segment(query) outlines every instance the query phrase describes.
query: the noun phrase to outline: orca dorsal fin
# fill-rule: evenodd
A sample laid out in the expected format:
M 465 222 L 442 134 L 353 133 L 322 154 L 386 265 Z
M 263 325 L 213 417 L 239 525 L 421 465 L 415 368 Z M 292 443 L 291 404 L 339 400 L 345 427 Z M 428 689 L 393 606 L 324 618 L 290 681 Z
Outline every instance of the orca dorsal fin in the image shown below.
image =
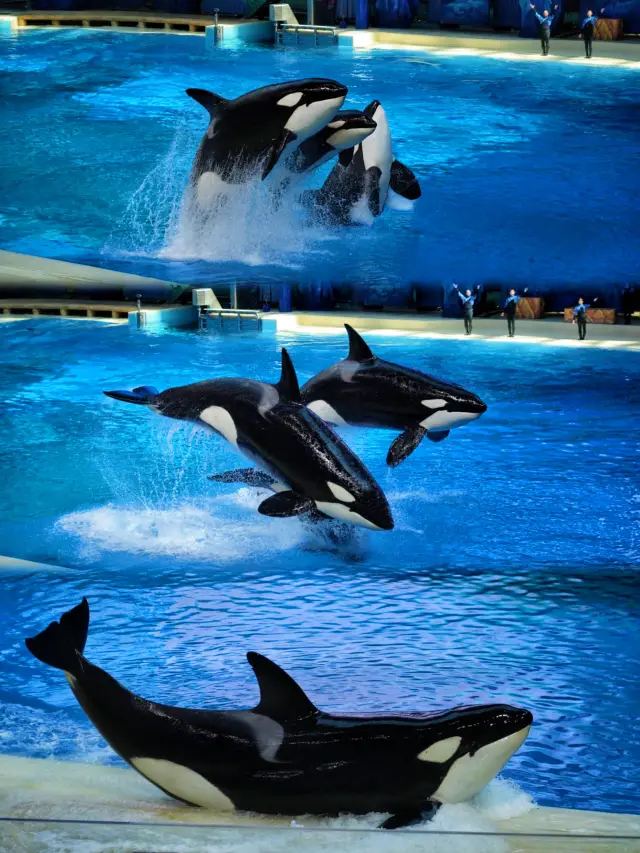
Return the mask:
M 275 386 L 282 397 L 291 402 L 301 402 L 300 389 L 295 369 L 287 350 L 283 346 L 282 353 L 282 367 L 280 379 Z
M 313 704 L 292 677 L 276 664 L 266 657 L 255 652 L 247 652 L 247 659 L 253 670 L 259 685 L 260 693 L 260 700 L 254 711 L 281 722 L 305 718 L 318 713 L 318 709 Z
M 186 94 L 193 99 L 207 110 L 212 119 L 215 115 L 220 107 L 227 103 L 227 100 L 218 95 L 207 90 L 195 88 L 190 88 L 186 90 Z
M 345 327 L 348 333 L 349 339 L 349 349 L 348 360 L 363 362 L 371 360 L 375 358 L 369 347 L 363 339 L 350 325 L 345 323 Z

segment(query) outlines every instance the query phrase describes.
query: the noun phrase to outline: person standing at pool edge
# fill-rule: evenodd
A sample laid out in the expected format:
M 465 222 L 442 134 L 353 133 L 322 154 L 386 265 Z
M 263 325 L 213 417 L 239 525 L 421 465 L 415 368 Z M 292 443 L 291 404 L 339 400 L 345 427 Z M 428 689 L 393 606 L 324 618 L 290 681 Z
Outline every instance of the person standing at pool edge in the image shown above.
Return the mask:
M 595 25 L 599 15 L 594 15 L 592 11 L 588 9 L 587 16 L 581 25 L 582 32 L 579 37 L 584 39 L 585 54 L 587 59 L 592 57 L 592 43 Z M 601 8 L 600 15 L 604 14 L 604 8 Z
M 504 305 L 502 315 L 507 317 L 508 333 L 508 337 L 514 337 L 515 331 L 515 321 L 517 309 L 517 304 L 521 297 L 517 295 L 515 289 L 512 288 Z M 523 293 L 527 292 L 529 288 L 525 288 Z
M 631 325 L 631 319 L 633 312 L 634 302 L 633 290 L 628 283 L 623 290 L 621 299 L 623 316 L 625 325 Z
M 543 56 L 547 56 L 549 53 L 549 47 L 551 30 L 551 26 L 555 18 L 555 14 L 559 6 L 556 4 L 553 8 L 553 14 L 551 14 L 546 10 L 544 10 L 542 16 L 538 13 L 533 3 L 530 3 L 530 5 L 540 23 L 540 36 Z
M 476 286 L 473 292 L 469 289 L 466 290 L 464 295 L 459 291 L 457 283 L 452 286 L 457 292 L 458 297 L 461 302 L 463 313 L 465 334 L 470 335 L 472 331 L 474 304 L 479 297 L 481 292 L 481 286 Z
M 580 296 L 577 306 L 575 306 L 573 313 L 573 323 L 578 325 L 579 340 L 583 341 L 586 337 L 587 311 L 591 304 L 585 304 L 584 299 Z M 598 297 L 593 299 L 594 303 L 598 301 Z

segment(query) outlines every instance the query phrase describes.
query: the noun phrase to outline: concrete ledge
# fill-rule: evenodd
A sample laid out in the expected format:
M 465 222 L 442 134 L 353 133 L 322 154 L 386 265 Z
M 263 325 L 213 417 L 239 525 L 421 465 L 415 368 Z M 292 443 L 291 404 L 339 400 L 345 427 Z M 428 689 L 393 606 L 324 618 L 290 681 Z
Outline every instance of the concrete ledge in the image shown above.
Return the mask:
M 204 34 L 206 27 L 214 21 L 210 16 L 163 14 L 143 12 L 104 10 L 89 10 L 73 11 L 44 10 L 36 12 L 27 12 L 17 15 L 18 27 L 65 27 L 78 26 L 87 28 L 98 28 L 109 27 L 127 29 L 155 30 Z
M 400 30 L 385 30 L 379 29 L 339 31 L 338 42 L 341 47 L 352 49 L 405 49 L 412 50 L 422 48 L 431 52 L 456 53 L 460 55 L 484 55 L 507 59 L 541 58 L 539 40 L 525 39 L 514 36 L 485 33 L 444 33 L 440 31 Z M 602 60 L 611 60 L 616 64 L 632 64 L 640 69 L 640 39 L 617 42 L 596 41 L 594 45 L 594 57 L 590 64 L 603 64 Z M 583 44 L 579 39 L 553 38 L 551 44 L 551 59 L 570 59 L 578 62 L 585 61 Z
M 77 283 L 118 287 L 123 289 L 139 287 L 143 293 L 145 287 L 183 289 L 180 285 L 167 281 L 57 260 L 0 250 L 0 295 L 4 286 L 17 285 L 28 291 L 31 285 L 44 284 L 55 282 L 68 286 L 72 291 Z
M 516 320 L 516 337 L 507 338 L 506 320 L 497 316 L 486 318 L 480 317 L 474 318 L 473 333 L 469 338 L 464 333 L 462 319 L 443 318 L 437 315 L 401 314 L 365 312 L 298 312 L 284 313 L 272 312 L 262 315 L 264 331 L 275 333 L 328 334 L 345 335 L 344 324 L 348 323 L 359 331 L 377 334 L 394 335 L 406 335 L 428 339 L 452 338 L 467 341 L 477 340 L 504 342 L 506 346 L 520 343 L 632 350 L 640 352 L 640 324 L 610 326 L 590 324 L 586 341 L 578 341 L 576 327 L 570 324 L 565 324 L 560 317 L 551 317 L 539 320 Z
M 41 563 L 9 557 L 0 556 L 0 571 L 21 572 L 43 571 L 52 572 L 67 572 L 71 570 L 64 567 Z
M 351 842 L 353 851 L 368 851 L 379 845 L 369 840 L 364 842 L 360 832 L 342 834 L 335 823 L 307 815 L 303 824 L 307 833 L 303 842 L 299 829 L 291 828 L 291 817 L 282 816 L 270 817 L 247 813 L 209 811 L 181 804 L 165 795 L 132 770 L 71 762 L 0 756 L 0 815 L 17 819 L 70 820 L 69 824 L 48 827 L 42 823 L 4 823 L 3 836 L 11 853 L 32 853 L 65 849 L 114 849 L 113 843 L 117 837 L 117 850 L 165 850 L 202 851 L 205 840 L 207 848 L 238 851 L 267 846 L 285 853 L 300 851 L 342 850 Z M 525 806 L 520 816 L 499 820 L 478 812 L 489 835 L 482 840 L 482 849 L 495 849 L 487 846 L 492 832 L 510 834 L 512 844 L 496 837 L 496 850 L 516 849 L 522 853 L 591 853 L 605 850 L 603 839 L 612 838 L 605 849 L 629 853 L 640 853 L 640 817 L 632 815 Z M 431 845 L 424 833 L 412 833 L 399 848 L 394 845 L 389 849 L 430 850 L 435 842 L 439 850 L 447 845 L 444 838 L 440 843 L 431 835 Z M 141 826 L 109 826 L 74 824 L 73 821 L 144 821 Z M 456 849 L 474 849 L 476 842 L 458 837 Z M 279 834 L 266 844 L 266 832 L 279 829 Z M 367 824 L 353 827 L 367 833 Z M 208 827 L 195 832 L 193 824 Z M 49 832 L 53 835 L 49 842 L 44 838 Z

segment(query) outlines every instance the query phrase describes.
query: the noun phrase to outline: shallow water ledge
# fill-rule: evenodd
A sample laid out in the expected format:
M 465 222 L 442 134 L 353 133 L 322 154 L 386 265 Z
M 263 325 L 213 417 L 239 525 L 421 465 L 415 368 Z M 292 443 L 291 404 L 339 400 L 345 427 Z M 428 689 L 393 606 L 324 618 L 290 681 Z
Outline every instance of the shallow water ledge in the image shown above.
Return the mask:
M 55 849 L 76 850 L 90 842 L 109 841 L 108 851 L 131 850 L 132 843 L 149 850 L 149 844 L 178 845 L 181 851 L 213 850 L 223 840 L 225 850 L 244 849 L 252 840 L 256 849 L 298 850 L 303 846 L 310 851 L 330 851 L 348 843 L 350 847 L 371 853 L 380 848 L 387 851 L 422 850 L 449 852 L 456 843 L 470 853 L 481 849 L 485 853 L 532 852 L 587 853 L 604 850 L 596 836 L 608 838 L 606 850 L 640 853 L 640 816 L 538 807 L 521 791 L 507 782 L 495 780 L 473 805 L 444 806 L 432 823 L 406 833 L 384 833 L 384 846 L 380 835 L 369 832 L 378 824 L 375 816 L 337 819 L 266 817 L 250 814 L 216 813 L 177 804 L 131 770 L 105 766 L 7 756 L 0 756 L 0 816 L 17 819 L 2 827 L 11 841 L 13 853 L 39 853 Z M 82 821 L 138 822 L 145 825 L 112 826 L 86 825 Z M 57 820 L 80 823 L 50 824 Z M 473 833 L 475 837 L 461 836 L 455 833 Z M 305 829 L 304 841 L 296 830 Z

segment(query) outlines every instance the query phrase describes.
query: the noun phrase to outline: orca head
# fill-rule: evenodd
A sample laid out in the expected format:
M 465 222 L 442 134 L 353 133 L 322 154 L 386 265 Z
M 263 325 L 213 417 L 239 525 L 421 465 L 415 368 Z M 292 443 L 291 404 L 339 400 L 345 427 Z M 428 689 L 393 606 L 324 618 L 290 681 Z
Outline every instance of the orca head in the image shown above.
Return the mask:
M 324 129 L 327 136 L 326 141 L 335 151 L 343 151 L 357 145 L 373 133 L 376 128 L 376 122 L 362 111 L 352 110 L 344 110 L 337 113 Z
M 282 113 L 284 129 L 294 135 L 300 143 L 320 131 L 336 114 L 344 102 L 348 89 L 343 85 L 333 80 L 321 78 L 310 78 L 302 80 L 288 82 L 269 87 L 274 109 Z
M 464 425 L 479 418 L 487 410 L 487 406 L 477 395 L 457 385 L 434 379 L 433 384 L 428 380 L 428 387 L 420 392 L 420 416 L 425 415 L 419 424 L 429 432 L 445 432 Z
M 335 479 L 326 480 L 326 496 L 321 500 L 316 499 L 315 504 L 320 511 L 333 518 L 373 530 L 393 530 L 394 523 L 390 508 L 382 490 L 371 477 L 343 477 L 337 470 L 334 475 Z M 342 484 L 336 480 L 344 480 Z
M 469 800 L 481 791 L 503 768 L 509 759 L 526 739 L 533 721 L 533 715 L 527 710 L 507 705 L 488 705 L 471 707 L 459 707 L 433 717 L 425 727 L 425 739 L 420 738 L 422 748 L 416 757 L 418 761 L 424 762 L 426 773 L 431 777 L 439 764 L 441 770 L 439 786 L 430 798 L 442 803 L 455 803 Z

